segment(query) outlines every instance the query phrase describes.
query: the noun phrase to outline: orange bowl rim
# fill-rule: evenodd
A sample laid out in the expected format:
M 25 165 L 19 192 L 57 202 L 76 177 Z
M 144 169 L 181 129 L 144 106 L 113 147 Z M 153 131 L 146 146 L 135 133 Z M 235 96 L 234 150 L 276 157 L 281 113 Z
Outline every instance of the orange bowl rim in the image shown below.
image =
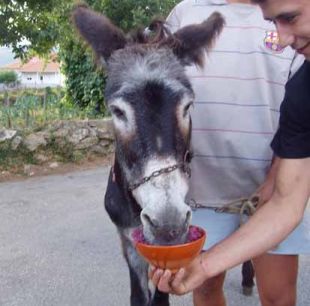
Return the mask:
M 194 226 L 197 227 L 203 232 L 203 235 L 199 238 L 195 240 L 181 244 L 173 245 L 153 245 L 141 242 L 136 242 L 135 245 L 136 247 L 141 246 L 145 248 L 152 249 L 174 249 L 183 248 L 187 246 L 189 246 L 195 243 L 197 243 L 204 239 L 206 239 L 206 231 L 202 228 L 198 226 Z

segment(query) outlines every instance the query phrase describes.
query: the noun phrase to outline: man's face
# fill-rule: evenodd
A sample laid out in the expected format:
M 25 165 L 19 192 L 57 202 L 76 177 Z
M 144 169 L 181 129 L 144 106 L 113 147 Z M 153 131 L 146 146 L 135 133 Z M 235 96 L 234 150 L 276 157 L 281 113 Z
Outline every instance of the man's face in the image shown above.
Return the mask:
M 304 55 L 310 61 L 310 0 L 267 0 L 260 5 L 262 9 L 265 19 L 273 21 L 277 28 L 280 38 L 280 44 L 284 47 L 289 45 L 299 53 Z

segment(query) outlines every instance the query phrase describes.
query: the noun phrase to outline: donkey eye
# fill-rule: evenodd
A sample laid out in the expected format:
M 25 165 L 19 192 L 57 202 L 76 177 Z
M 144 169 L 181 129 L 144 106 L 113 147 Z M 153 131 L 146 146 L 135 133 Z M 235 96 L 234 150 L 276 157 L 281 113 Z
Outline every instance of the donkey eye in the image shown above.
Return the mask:
M 114 106 L 111 106 L 111 111 L 112 115 L 116 116 L 119 119 L 126 120 L 126 116 L 124 111 L 118 107 Z
M 191 103 L 186 104 L 184 108 L 183 115 L 185 117 L 188 115 L 190 108 L 193 104 L 193 102 L 189 102 Z

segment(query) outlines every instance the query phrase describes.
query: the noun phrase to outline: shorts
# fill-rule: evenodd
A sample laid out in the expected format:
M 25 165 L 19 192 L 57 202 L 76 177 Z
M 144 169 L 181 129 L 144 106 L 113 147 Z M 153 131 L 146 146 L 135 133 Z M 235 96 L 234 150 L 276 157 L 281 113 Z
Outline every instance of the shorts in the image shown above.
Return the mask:
M 222 213 L 216 212 L 212 209 L 206 208 L 201 208 L 193 211 L 192 220 L 192 224 L 199 226 L 205 229 L 207 233 L 206 241 L 204 247 L 205 251 L 230 235 L 239 228 L 240 220 L 239 214 Z M 269 253 L 273 254 L 294 255 L 310 254 L 310 205 L 308 204 L 302 221 L 289 236 L 273 249 Z

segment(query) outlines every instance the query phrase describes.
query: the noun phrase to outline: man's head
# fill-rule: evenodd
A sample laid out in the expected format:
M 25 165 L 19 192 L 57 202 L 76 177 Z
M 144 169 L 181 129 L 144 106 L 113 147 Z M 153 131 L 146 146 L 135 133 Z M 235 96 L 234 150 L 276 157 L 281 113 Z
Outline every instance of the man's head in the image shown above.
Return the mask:
M 280 38 L 280 44 L 284 47 L 289 45 L 299 53 L 303 54 L 310 61 L 310 0 L 253 0 L 253 2 L 259 4 L 263 12 L 265 19 L 274 22 L 277 28 Z

